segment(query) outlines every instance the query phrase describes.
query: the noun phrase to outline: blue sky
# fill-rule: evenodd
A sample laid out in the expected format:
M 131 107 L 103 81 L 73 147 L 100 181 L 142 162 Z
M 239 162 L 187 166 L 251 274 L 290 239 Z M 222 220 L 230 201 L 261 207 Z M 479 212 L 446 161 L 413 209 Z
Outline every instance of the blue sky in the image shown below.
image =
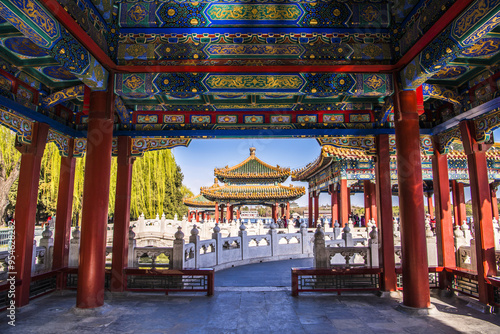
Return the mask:
M 270 138 L 258 138 L 252 139 L 247 138 L 243 139 L 193 139 L 188 148 L 180 147 L 173 149 L 174 156 L 184 175 L 184 183 L 194 194 L 198 194 L 200 187 L 213 185 L 215 167 L 232 166 L 239 163 L 248 157 L 250 147 L 255 147 L 257 157 L 269 164 L 295 169 L 303 167 L 317 158 L 320 153 L 320 147 L 316 139 L 308 138 L 292 139 Z M 356 194 L 351 199 L 352 205 L 363 206 L 363 194 Z M 330 196 L 326 193 L 320 195 L 320 205 L 330 203 Z M 282 184 L 291 185 L 308 187 L 305 182 L 291 182 L 291 177 Z M 302 206 L 307 206 L 307 196 L 303 196 L 296 202 Z M 500 130 L 495 130 L 494 135 L 497 142 L 500 137 Z M 466 201 L 470 198 L 468 188 L 465 189 Z M 393 204 L 397 206 L 398 198 L 393 196 Z

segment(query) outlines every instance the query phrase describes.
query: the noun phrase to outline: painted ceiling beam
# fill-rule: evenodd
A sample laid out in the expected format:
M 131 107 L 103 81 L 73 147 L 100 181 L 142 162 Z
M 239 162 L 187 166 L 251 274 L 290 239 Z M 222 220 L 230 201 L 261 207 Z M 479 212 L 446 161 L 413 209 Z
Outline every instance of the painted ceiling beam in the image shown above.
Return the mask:
M 79 131 L 73 129 L 47 116 L 36 111 L 30 109 L 22 105 L 3 96 L 0 96 L 0 104 L 6 108 L 10 109 L 18 113 L 35 121 L 48 124 L 52 128 L 64 134 L 75 138 L 80 137 L 86 136 L 86 133 Z
M 107 87 L 108 71 L 103 67 L 81 43 L 77 41 L 71 33 L 63 26 L 36 0 L 0 0 L 0 15 L 20 31 L 35 44 L 45 50 L 70 72 L 93 90 L 105 90 Z
M 403 89 L 415 89 L 460 55 L 466 48 L 471 47 L 483 38 L 488 33 L 500 24 L 500 0 L 476 0 L 469 6 L 416 56 L 400 72 L 400 77 Z
M 329 96 L 337 95 L 381 97 L 393 94 L 392 76 L 386 74 L 368 73 L 291 73 L 283 74 L 269 73 L 263 70 L 251 74 L 199 73 L 164 73 L 154 74 L 150 73 L 116 74 L 115 79 L 115 93 L 120 96 L 132 98 L 144 98 L 160 94 L 201 94 L 234 93 L 283 93 L 312 94 Z

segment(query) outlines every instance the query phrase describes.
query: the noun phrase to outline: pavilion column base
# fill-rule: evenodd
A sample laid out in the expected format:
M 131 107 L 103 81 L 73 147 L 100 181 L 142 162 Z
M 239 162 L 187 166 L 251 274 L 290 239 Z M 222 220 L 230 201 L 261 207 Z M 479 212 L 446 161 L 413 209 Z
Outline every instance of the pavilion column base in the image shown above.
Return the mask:
M 430 304 L 430 307 L 422 308 L 418 308 L 407 306 L 401 303 L 395 309 L 400 312 L 412 316 L 423 316 L 436 315 L 440 313 L 434 305 Z
M 70 313 L 71 313 L 77 316 L 88 317 L 98 317 L 107 314 L 113 310 L 113 307 L 106 303 L 105 302 L 102 306 L 93 308 L 80 308 L 75 306 L 70 309 Z
M 398 299 L 402 298 L 403 296 L 401 291 L 377 291 L 376 295 L 381 298 L 385 298 Z
M 491 305 L 485 304 L 474 298 L 473 298 L 459 293 L 457 294 L 456 295 L 456 299 L 457 298 L 463 302 L 466 303 L 466 306 L 482 313 L 487 314 L 491 314 L 495 313 L 495 307 Z

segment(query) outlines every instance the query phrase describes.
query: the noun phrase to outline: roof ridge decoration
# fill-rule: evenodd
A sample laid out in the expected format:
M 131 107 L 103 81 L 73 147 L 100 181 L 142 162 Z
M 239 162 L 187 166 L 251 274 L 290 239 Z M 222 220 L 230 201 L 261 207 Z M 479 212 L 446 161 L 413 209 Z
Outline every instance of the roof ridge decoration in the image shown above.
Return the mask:
M 242 179 L 240 178 L 248 179 L 252 178 L 265 179 L 282 179 L 282 183 L 290 174 L 290 168 L 286 167 L 280 167 L 279 165 L 273 166 L 264 162 L 255 156 L 255 151 L 256 151 L 255 147 L 250 147 L 250 155 L 248 158 L 236 165 L 231 167 L 215 168 L 214 171 L 214 175 L 222 181 L 226 183 L 225 179 Z

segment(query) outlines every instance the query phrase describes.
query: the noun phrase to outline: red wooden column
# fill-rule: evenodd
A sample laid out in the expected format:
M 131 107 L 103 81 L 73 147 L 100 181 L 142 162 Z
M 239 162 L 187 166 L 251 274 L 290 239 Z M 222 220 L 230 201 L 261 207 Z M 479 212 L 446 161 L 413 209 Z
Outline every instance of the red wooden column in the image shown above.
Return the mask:
M 419 116 L 417 112 L 417 95 L 415 91 L 401 91 L 399 95 L 399 105 L 395 104 L 396 119 L 395 126 L 396 138 L 399 197 L 401 224 L 402 264 L 403 276 L 403 305 L 418 308 L 430 308 L 430 294 L 428 276 L 428 268 L 425 227 L 425 212 L 423 200 L 422 175 L 420 149 Z
M 465 198 L 464 189 L 464 184 L 460 183 L 455 180 L 452 181 L 452 186 L 453 200 L 455 220 L 455 224 L 462 225 L 463 221 L 467 219 L 466 214 Z
M 338 194 L 335 188 L 335 184 L 333 184 L 329 186 L 329 192 L 331 196 L 331 211 L 332 227 L 334 227 L 335 220 L 338 220 Z
M 377 217 L 379 232 L 379 265 L 383 270 L 381 277 L 381 291 L 397 291 L 397 278 L 395 268 L 394 246 L 393 225 L 392 198 L 392 193 L 390 171 L 390 158 L 389 135 L 384 134 L 376 136 L 376 164 L 375 162 L 376 183 L 372 186 L 376 189 L 377 211 L 378 217 Z
M 347 180 L 345 179 L 341 179 L 340 182 L 340 220 L 339 224 L 343 227 L 348 223 L 349 211 L 348 200 L 349 194 L 347 184 Z
M 441 154 L 437 138 L 434 138 L 433 144 L 434 148 L 434 153 L 432 159 L 434 187 L 436 227 L 438 250 L 438 266 L 456 267 L 453 230 L 452 209 L 450 198 L 449 184 L 448 163 L 446 154 Z M 440 288 L 443 289 L 447 286 L 446 275 L 440 275 Z
M 73 156 L 74 139 L 70 138 L 68 145 L 68 154 L 65 158 L 63 155 L 61 158 L 60 175 L 58 189 L 58 195 L 56 213 L 56 218 L 54 240 L 54 245 L 52 269 L 54 270 L 68 266 L 69 247 L 71 227 L 72 209 L 74 185 L 74 177 L 76 160 Z
M 106 92 L 91 92 L 90 97 L 90 106 L 88 122 L 86 162 L 83 195 L 81 236 L 76 307 L 81 308 L 94 308 L 102 306 L 104 302 L 104 295 L 106 234 L 108 211 L 113 124 L 113 116 L 114 94 Z
M 237 219 L 240 219 L 241 215 L 241 212 L 239 207 L 236 212 L 237 214 Z
M 196 222 L 199 222 L 200 220 L 200 213 L 197 209 L 196 211 Z
M 215 211 L 214 215 L 216 223 L 220 222 L 219 221 L 219 206 L 218 202 L 215 202 Z
M 498 222 L 499 218 L 499 213 L 497 195 L 497 190 L 498 184 L 496 183 L 491 183 L 490 186 L 491 197 L 492 211 L 494 217 Z
M 424 194 L 427 198 L 428 214 L 429 214 L 431 219 L 433 219 L 435 216 L 434 211 L 433 202 L 432 198 L 433 192 L 428 192 Z
M 495 276 L 497 275 L 495 256 L 495 243 L 493 231 L 490 188 L 489 187 L 486 152 L 490 145 L 477 143 L 475 136 L 475 129 L 473 121 L 463 121 L 459 123 L 464 150 L 467 156 L 473 213 L 473 218 L 475 237 L 478 279 L 478 290 L 480 302 L 492 305 L 494 302 L 493 290 L 491 285 L 487 285 L 482 277 Z
M 16 147 L 22 153 L 15 211 L 15 221 L 14 232 L 16 244 L 15 251 L 15 270 L 8 270 L 15 273 L 15 281 L 21 281 L 21 284 L 16 286 L 15 298 L 15 306 L 20 307 L 28 304 L 29 300 L 33 246 L 38 192 L 39 178 L 41 161 L 44 151 L 49 128 L 48 124 L 40 123 L 34 123 L 32 130 L 32 139 L 31 144 L 21 144 L 16 142 Z
M 313 193 L 310 188 L 309 190 L 308 207 L 308 224 L 310 228 L 313 227 L 314 227 L 313 220 Z
M 287 202 L 286 205 L 286 215 L 285 217 L 287 221 L 289 220 L 290 216 L 290 202 Z
M 228 203 L 227 206 L 227 220 L 228 222 L 233 219 L 233 215 L 232 212 L 233 206 Z
M 368 180 L 364 180 L 363 183 L 364 201 L 365 217 L 365 221 L 368 222 L 371 218 L 371 202 L 370 198 L 371 192 L 371 182 Z
M 280 205 L 281 209 L 281 216 L 282 218 L 285 214 L 285 205 L 283 204 Z
M 375 222 L 375 225 L 378 226 L 377 206 L 377 202 L 376 185 L 371 182 L 369 182 L 370 188 L 370 212 Z
M 320 192 L 318 191 L 319 192 L 315 193 L 314 200 L 314 214 L 313 223 L 313 227 L 316 227 L 316 224 L 319 217 L 319 196 Z
M 130 208 L 133 164 L 135 159 L 131 156 L 131 138 L 124 136 L 118 136 L 118 143 L 117 170 L 115 205 L 115 212 L 113 232 L 112 270 L 111 273 L 111 283 L 110 290 L 116 292 L 123 292 L 126 287 L 126 278 L 124 274 L 124 270 L 128 265 L 129 228 L 130 226 Z
M 220 207 L 220 218 L 222 224 L 224 221 L 224 206 L 225 208 L 224 204 L 221 204 Z

